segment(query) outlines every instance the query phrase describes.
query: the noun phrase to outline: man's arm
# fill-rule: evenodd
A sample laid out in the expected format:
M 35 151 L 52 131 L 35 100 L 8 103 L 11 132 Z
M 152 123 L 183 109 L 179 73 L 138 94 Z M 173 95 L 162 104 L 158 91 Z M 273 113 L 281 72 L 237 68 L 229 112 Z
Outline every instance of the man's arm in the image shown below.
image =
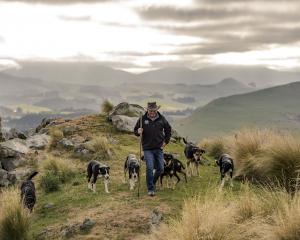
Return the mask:
M 165 141 L 164 139 L 165 144 L 168 144 L 170 140 L 171 136 L 171 129 L 172 129 L 170 125 L 166 119 L 164 117 L 164 127 Z
M 136 123 L 135 127 L 134 128 L 134 133 L 136 136 L 140 136 L 139 132 L 138 134 L 138 130 L 140 127 L 140 118 L 139 118 Z

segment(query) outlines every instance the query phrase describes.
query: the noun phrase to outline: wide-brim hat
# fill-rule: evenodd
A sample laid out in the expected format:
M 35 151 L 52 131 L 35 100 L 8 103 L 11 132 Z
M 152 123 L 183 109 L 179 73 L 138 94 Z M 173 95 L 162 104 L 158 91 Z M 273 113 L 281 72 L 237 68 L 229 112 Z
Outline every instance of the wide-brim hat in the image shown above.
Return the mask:
M 159 104 L 158 106 L 156 102 L 148 102 L 147 105 L 147 110 L 152 110 L 153 111 L 157 110 L 161 107 Z

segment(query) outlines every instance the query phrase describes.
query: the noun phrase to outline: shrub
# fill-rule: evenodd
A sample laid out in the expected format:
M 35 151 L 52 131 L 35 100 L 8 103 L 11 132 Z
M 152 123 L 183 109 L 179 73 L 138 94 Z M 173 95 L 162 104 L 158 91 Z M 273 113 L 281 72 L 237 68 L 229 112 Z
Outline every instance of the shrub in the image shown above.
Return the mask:
M 111 147 L 107 138 L 103 136 L 101 136 L 94 138 L 94 139 L 87 143 L 87 148 L 95 153 L 95 158 L 98 159 L 102 159 L 104 160 L 111 159 L 112 155 Z
M 50 131 L 50 136 L 51 138 L 49 147 L 51 148 L 49 149 L 52 149 L 56 147 L 57 147 L 59 141 L 64 138 L 64 134 L 63 134 L 62 130 L 61 130 L 57 128 L 52 128 Z
M 19 190 L 15 189 L 7 189 L 2 193 L 1 200 L 0 205 L 1 203 L 0 210 L 0 240 L 16 240 L 21 239 L 25 240 L 30 238 L 28 236 L 30 224 L 30 215 L 28 210 L 23 208 L 20 198 L 20 194 Z
M 102 103 L 101 108 L 102 113 L 107 114 L 111 111 L 113 110 L 114 106 L 109 100 L 106 100 Z
M 60 187 L 60 181 L 59 177 L 52 172 L 47 171 L 40 179 L 40 185 L 43 190 L 47 193 L 51 192 L 58 191 Z

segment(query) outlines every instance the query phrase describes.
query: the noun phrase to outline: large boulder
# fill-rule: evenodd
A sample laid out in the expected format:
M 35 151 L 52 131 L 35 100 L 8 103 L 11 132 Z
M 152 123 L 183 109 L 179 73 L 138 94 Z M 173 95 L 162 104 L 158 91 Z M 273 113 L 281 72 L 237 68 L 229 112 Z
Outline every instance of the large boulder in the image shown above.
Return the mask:
M 66 120 L 62 118 L 56 118 L 50 119 L 44 118 L 40 124 L 39 124 L 35 130 L 36 133 L 41 133 L 39 134 L 48 133 L 49 131 L 49 127 L 52 126 L 58 125 L 69 121 L 70 120 Z
M 13 170 L 18 166 L 24 161 L 24 155 L 28 153 L 30 149 L 27 146 L 25 141 L 20 139 L 12 139 L 14 140 L 9 140 L 5 142 L 0 143 L 0 161 L 3 169 L 7 171 L 9 171 Z
M 138 119 L 138 117 L 130 117 L 122 115 L 116 115 L 114 116 L 113 116 L 111 120 L 112 120 L 112 124 L 120 131 L 129 132 L 133 132 L 134 127 Z
M 26 141 L 27 146 L 31 149 L 37 150 L 41 150 L 46 148 L 46 147 L 49 143 L 51 139 L 51 137 L 46 134 L 37 134 L 28 138 Z
M 4 133 L 4 136 L 6 140 L 9 140 L 17 138 L 25 140 L 26 138 L 27 140 L 27 138 L 26 134 L 22 132 L 17 130 L 18 129 L 12 128 L 11 129 Z
M 112 117 L 118 115 L 124 115 L 130 117 L 139 117 L 140 115 L 145 113 L 145 109 L 139 105 L 135 104 L 130 104 L 126 102 L 122 102 L 115 107 L 114 108 L 109 114 L 108 118 L 110 119 L 108 120 L 112 120 Z

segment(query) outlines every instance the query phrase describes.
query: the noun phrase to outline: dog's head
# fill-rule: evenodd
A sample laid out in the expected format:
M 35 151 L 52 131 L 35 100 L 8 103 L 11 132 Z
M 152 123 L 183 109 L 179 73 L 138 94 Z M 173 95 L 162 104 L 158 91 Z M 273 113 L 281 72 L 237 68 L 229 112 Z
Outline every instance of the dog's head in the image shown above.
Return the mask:
M 105 165 L 101 165 L 99 168 L 99 174 L 107 180 L 109 179 L 109 173 L 110 167 Z
M 172 161 L 174 158 L 174 156 L 172 154 L 164 153 L 164 158 L 165 164 L 166 166 L 170 166 L 172 162 Z
M 138 163 L 139 162 L 132 162 L 129 166 L 129 176 L 130 178 L 133 177 L 133 179 L 137 181 L 139 175 L 140 167 Z

